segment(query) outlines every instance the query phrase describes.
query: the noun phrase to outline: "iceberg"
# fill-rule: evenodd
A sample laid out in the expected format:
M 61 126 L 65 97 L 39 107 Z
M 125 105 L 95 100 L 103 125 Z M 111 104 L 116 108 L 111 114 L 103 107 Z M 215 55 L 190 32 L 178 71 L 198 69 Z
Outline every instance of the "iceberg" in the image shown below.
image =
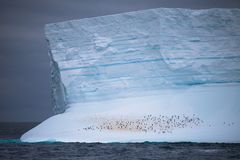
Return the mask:
M 52 101 L 56 115 L 46 120 L 23 135 L 21 141 L 28 142 L 51 141 L 74 142 L 142 142 L 147 141 L 162 142 L 166 141 L 171 142 L 185 141 L 202 142 L 240 142 L 240 32 L 240 9 L 212 9 L 200 10 L 159 8 L 153 9 L 62 22 L 45 25 L 45 33 L 49 47 L 49 54 L 51 67 L 52 91 Z

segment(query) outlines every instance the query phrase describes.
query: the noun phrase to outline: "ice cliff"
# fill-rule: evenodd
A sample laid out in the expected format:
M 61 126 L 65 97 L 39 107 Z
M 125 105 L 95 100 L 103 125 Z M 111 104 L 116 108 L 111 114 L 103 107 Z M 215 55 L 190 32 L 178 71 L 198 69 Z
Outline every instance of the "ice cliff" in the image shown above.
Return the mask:
M 55 106 L 57 110 L 63 111 L 69 103 L 74 103 L 112 99 L 123 97 L 135 96 L 151 94 L 163 89 L 168 88 L 188 87 L 193 85 L 197 85 L 219 83 L 238 83 L 240 79 L 240 11 L 236 9 L 229 10 L 225 9 L 214 9 L 197 11 L 182 9 L 151 9 L 153 10 L 140 11 L 107 16 L 90 18 L 46 25 L 45 29 L 47 38 L 50 44 L 50 52 L 52 64 L 53 98 Z
M 82 125 L 86 122 L 80 118 L 85 113 L 90 115 L 104 112 L 111 115 L 130 113 L 135 113 L 135 120 L 127 118 L 129 122 L 126 133 L 130 130 L 138 130 L 136 118 L 150 124 L 155 122 L 148 122 L 147 116 L 156 119 L 160 117 L 163 121 L 173 121 L 173 117 L 178 115 L 179 125 L 190 128 L 203 125 L 200 131 L 206 132 L 206 135 L 193 136 L 189 140 L 198 141 L 239 141 L 240 138 L 236 138 L 236 133 L 240 134 L 239 125 L 240 103 L 239 99 L 240 93 L 240 9 L 217 9 L 199 10 L 158 8 L 147 10 L 63 22 L 45 25 L 45 33 L 49 43 L 52 74 L 52 99 L 56 113 L 64 113 L 51 118 L 22 137 L 23 141 L 36 141 L 54 139 L 64 141 L 128 141 L 133 139 L 128 133 L 122 137 L 115 131 L 116 136 L 103 138 L 105 134 L 98 137 L 93 131 L 98 129 L 105 126 L 100 124 L 96 125 L 94 120 L 90 123 L 95 125 Z M 53 118 L 62 121 L 69 113 L 73 113 L 70 117 L 72 126 L 68 129 L 59 128 L 59 133 L 66 129 L 66 134 L 59 136 L 45 133 L 40 134 L 50 126 L 55 126 Z M 177 134 L 168 136 L 164 135 L 150 136 L 152 140 L 156 141 L 171 140 L 169 141 L 187 140 L 183 135 L 193 132 L 187 130 Z M 232 134 L 221 135 L 214 140 L 210 127 L 216 122 L 216 128 L 212 127 L 216 130 L 222 131 L 224 125 L 229 124 L 233 127 L 228 128 Z M 110 122 L 100 117 L 104 124 L 109 123 L 105 128 L 117 129 L 115 121 L 123 121 L 119 128 L 126 123 L 126 117 Z M 165 129 L 159 132 L 168 132 L 167 128 L 172 127 L 171 132 L 175 129 L 174 124 L 165 124 Z M 149 136 L 144 135 L 137 138 L 136 134 L 131 135 L 138 140 L 149 140 Z M 228 113 L 220 126 L 216 121 L 223 117 L 224 113 Z M 89 129 L 94 138 L 84 138 Z M 77 134 L 81 139 L 74 138 Z M 78 127 L 79 134 L 75 133 Z M 187 119 L 186 124 L 181 123 Z M 77 119 L 80 124 L 75 124 Z M 142 115 L 147 112 L 149 115 Z

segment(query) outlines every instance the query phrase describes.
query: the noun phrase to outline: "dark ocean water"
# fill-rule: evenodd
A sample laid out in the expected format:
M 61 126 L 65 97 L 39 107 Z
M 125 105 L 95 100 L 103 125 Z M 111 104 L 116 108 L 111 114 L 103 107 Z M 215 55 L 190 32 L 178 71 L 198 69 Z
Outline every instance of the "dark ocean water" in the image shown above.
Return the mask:
M 0 160 L 17 160 L 21 159 L 26 160 L 36 160 L 40 159 L 47 160 L 63 160 L 67 159 L 74 160 L 93 160 L 97 159 L 102 160 L 127 159 L 131 160 L 140 159 L 151 159 L 158 160 L 162 159 L 185 160 L 200 160 L 204 159 L 209 160 L 226 160 L 224 159 L 240 160 L 240 144 L 212 143 L 151 143 L 147 142 L 143 143 L 110 143 L 106 144 L 98 143 L 51 143 L 44 142 L 40 143 L 22 143 L 18 140 L 22 133 L 23 133 L 38 124 L 35 123 L 0 123 Z

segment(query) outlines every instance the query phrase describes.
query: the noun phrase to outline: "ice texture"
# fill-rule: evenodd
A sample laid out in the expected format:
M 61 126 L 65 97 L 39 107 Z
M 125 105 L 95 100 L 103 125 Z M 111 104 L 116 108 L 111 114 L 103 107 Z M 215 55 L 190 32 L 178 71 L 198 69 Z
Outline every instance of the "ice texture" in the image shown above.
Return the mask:
M 165 142 L 191 141 L 196 142 L 240 142 L 240 34 L 240 9 L 211 9 L 205 10 L 171 9 L 160 8 L 141 11 L 55 23 L 46 25 L 45 32 L 50 48 L 49 54 L 51 59 L 52 77 L 52 94 L 55 112 L 62 113 L 51 117 L 26 133 L 21 137 L 21 141 L 28 142 L 51 141 L 76 142 L 142 142 L 146 141 Z
M 51 48 L 50 52 L 52 64 L 52 81 L 53 99 L 56 111 L 63 112 L 69 104 L 75 103 L 107 100 L 135 96 L 140 96 L 156 94 L 163 89 L 188 87 L 196 85 L 223 83 L 240 83 L 240 9 L 216 9 L 202 10 L 172 9 L 160 8 L 113 15 L 75 20 L 51 24 L 47 24 L 45 28 L 46 36 Z

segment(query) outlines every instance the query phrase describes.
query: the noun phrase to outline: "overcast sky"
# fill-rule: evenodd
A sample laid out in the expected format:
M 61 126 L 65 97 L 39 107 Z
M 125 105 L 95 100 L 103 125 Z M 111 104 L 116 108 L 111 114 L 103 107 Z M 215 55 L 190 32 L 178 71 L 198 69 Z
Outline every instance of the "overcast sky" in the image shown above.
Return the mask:
M 49 60 L 47 52 L 47 46 L 45 42 L 43 29 L 45 24 L 50 23 L 74 19 L 79 19 L 84 18 L 138 10 L 154 8 L 165 7 L 200 9 L 211 8 L 240 8 L 240 0 L 84 0 L 0 0 L 0 121 L 42 121 L 54 114 L 52 112 L 50 89 L 50 75 Z

